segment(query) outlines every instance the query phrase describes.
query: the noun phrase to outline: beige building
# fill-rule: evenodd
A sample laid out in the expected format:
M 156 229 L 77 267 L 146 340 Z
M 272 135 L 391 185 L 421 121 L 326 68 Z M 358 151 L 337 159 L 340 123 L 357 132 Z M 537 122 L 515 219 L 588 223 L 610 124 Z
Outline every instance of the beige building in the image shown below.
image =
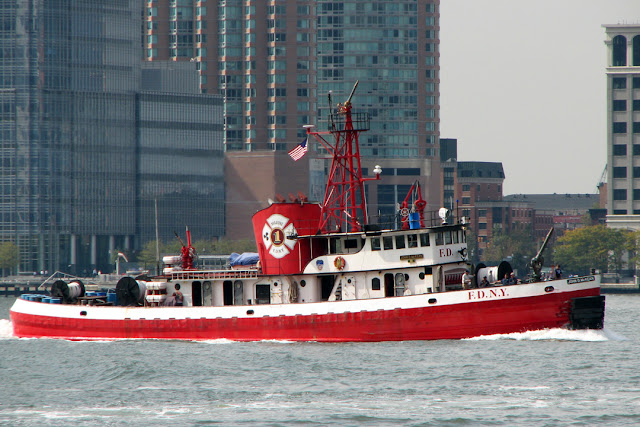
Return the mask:
M 640 25 L 616 24 L 618 25 L 604 25 L 606 33 L 607 61 L 607 161 L 608 168 L 607 193 L 607 225 L 616 228 L 640 228 Z

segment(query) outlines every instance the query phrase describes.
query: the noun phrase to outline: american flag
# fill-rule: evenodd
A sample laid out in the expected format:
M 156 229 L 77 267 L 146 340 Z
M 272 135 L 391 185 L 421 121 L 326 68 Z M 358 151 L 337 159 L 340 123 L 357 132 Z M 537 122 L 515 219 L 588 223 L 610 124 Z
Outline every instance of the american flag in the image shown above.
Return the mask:
M 308 148 L 307 147 L 307 138 L 305 138 L 302 142 L 293 149 L 292 150 L 288 152 L 289 156 L 295 161 L 297 161 L 303 157 L 307 152 Z

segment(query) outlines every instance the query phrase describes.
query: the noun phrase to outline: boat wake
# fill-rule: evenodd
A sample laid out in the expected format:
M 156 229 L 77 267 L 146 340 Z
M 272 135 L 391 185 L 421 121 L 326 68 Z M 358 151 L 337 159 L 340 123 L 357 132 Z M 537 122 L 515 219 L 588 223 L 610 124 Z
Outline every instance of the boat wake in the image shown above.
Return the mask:
M 509 340 L 526 341 L 549 340 L 594 342 L 605 341 L 625 341 L 627 338 L 607 329 L 597 330 L 588 329 L 584 330 L 570 330 L 559 328 L 548 329 L 524 332 L 520 333 L 499 334 L 475 337 L 466 340 Z
M 13 329 L 11 321 L 8 319 L 0 319 L 0 339 L 4 339 L 13 338 Z

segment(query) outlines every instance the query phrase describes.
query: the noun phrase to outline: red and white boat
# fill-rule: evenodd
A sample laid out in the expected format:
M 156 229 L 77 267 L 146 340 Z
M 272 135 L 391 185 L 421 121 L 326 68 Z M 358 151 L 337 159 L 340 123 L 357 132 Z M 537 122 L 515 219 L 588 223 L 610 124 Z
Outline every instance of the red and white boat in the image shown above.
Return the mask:
M 253 215 L 253 228 L 259 252 L 259 262 L 224 270 L 206 270 L 194 268 L 190 240 L 181 257 L 167 262 L 181 261 L 181 269 L 167 268 L 161 277 L 121 278 L 114 294 L 90 295 L 80 282 L 55 282 L 48 296 L 22 296 L 10 310 L 15 337 L 44 337 L 82 340 L 131 339 L 235 340 L 239 341 L 272 340 L 337 342 L 451 339 L 552 328 L 603 328 L 604 297 L 600 296 L 600 275 L 539 281 L 540 257 L 535 257 L 538 280 L 503 287 L 497 280 L 512 270 L 506 262 L 495 268 L 468 265 L 465 236 L 466 220 L 443 208 L 436 215 L 424 214 L 425 204 L 417 190 L 415 199 L 402 205 L 399 225 L 371 224 L 367 217 L 364 182 L 380 178 L 381 169 L 377 166 L 372 177 L 362 177 L 357 134 L 368 129 L 368 115 L 351 113 L 350 99 L 331 116 L 329 132 L 315 132 L 308 127 L 308 137 L 314 137 L 334 156 L 323 204 L 307 203 L 302 195 L 274 203 Z M 466 269 L 476 274 L 470 289 L 463 289 L 462 276 Z M 479 288 L 480 277 L 488 276 L 495 285 Z M 171 305 L 181 295 L 184 306 Z M 325 135 L 332 135 L 333 143 L 326 142 Z

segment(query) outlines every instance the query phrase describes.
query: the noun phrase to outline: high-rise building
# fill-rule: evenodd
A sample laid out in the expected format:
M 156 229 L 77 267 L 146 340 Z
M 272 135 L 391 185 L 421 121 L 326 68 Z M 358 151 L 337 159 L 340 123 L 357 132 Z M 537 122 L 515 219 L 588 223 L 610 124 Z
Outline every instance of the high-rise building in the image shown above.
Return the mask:
M 227 232 L 230 237 L 251 237 L 246 225 L 253 213 L 279 192 L 283 194 L 306 192 L 314 202 L 323 196 L 323 178 L 330 161 L 325 150 L 311 141 L 307 157 L 294 163 L 285 154 L 304 138 L 303 124 L 313 124 L 326 131 L 328 111 L 347 99 L 356 81 L 360 83 L 353 99 L 354 111 L 370 113 L 371 130 L 360 135 L 360 145 L 364 167 L 371 171 L 376 163 L 383 167 L 383 181 L 366 183 L 371 216 L 394 214 L 412 184 L 419 181 L 430 209 L 437 210 L 443 203 L 442 170 L 438 155 L 439 145 L 439 0 L 404 0 L 379 2 L 312 0 L 225 0 L 214 7 L 202 0 L 159 0 L 147 3 L 144 31 L 146 60 L 195 61 L 201 73 L 201 89 L 209 91 L 218 90 L 224 97 L 226 167 L 227 173 Z
M 70 264 L 96 264 L 96 248 L 108 245 L 110 240 L 122 245 L 135 233 L 134 206 L 130 201 L 135 189 L 135 146 L 135 91 L 139 82 L 140 8 L 134 0 L 114 3 L 83 1 L 75 1 L 73 7 L 58 1 L 42 2 L 38 1 L 2 2 L 0 9 L 3 18 L 0 30 L 0 101 L 2 108 L 0 119 L 0 195 L 0 240 L 15 242 L 20 250 L 19 270 L 30 271 L 66 269 Z
M 606 34 L 607 60 L 607 168 L 608 175 L 607 186 L 607 225 L 611 227 L 640 229 L 640 79 L 640 25 L 617 24 L 604 26 Z
M 80 273 L 94 269 L 109 271 L 113 266 L 110 257 L 115 249 L 132 250 L 139 248 L 144 223 L 150 215 L 149 202 L 168 194 L 184 200 L 207 191 L 197 184 L 201 181 L 215 182 L 215 162 L 193 169 L 184 167 L 189 158 L 203 158 L 197 150 L 206 148 L 207 156 L 214 152 L 215 138 L 208 135 L 205 143 L 197 134 L 187 147 L 168 146 L 184 142 L 184 132 L 201 131 L 218 132 L 218 176 L 222 168 L 222 117 L 220 96 L 212 96 L 201 102 L 209 103 L 204 118 L 194 94 L 180 98 L 177 90 L 163 95 L 141 91 L 141 5 L 138 1 L 100 2 L 77 0 L 72 5 L 59 1 L 4 2 L 0 4 L 0 106 L 0 241 L 15 242 L 19 248 L 19 271 L 69 271 Z M 210 204 L 222 202 L 222 180 L 219 176 L 217 195 Z M 195 207 L 174 202 L 172 210 L 183 211 Z M 199 207 L 204 215 L 218 211 L 206 204 Z M 182 106 L 180 117 L 167 112 L 176 110 L 176 102 Z M 148 185 L 151 180 L 164 185 L 162 189 Z
M 195 64 L 189 62 L 155 61 L 145 63 L 142 68 L 143 91 L 137 95 L 136 111 L 137 127 L 137 160 L 136 199 L 138 217 L 136 235 L 141 244 L 156 239 L 156 224 L 159 238 L 163 243 L 175 240 L 175 231 L 185 237 L 184 228 L 188 226 L 195 240 L 218 238 L 224 235 L 224 203 L 223 104 L 221 95 L 201 94 Z
M 397 213 L 397 203 L 403 201 L 414 182 L 420 182 L 429 210 L 437 210 L 443 204 L 442 175 L 438 153 L 439 141 L 439 0 L 404 0 L 377 2 L 317 0 L 317 67 L 319 100 L 323 100 L 330 91 L 335 102 L 345 102 L 355 82 L 360 81 L 353 100 L 354 110 L 371 114 L 371 130 L 360 135 L 360 146 L 364 166 L 371 170 L 376 163 L 383 167 L 382 180 L 367 183 L 368 199 L 372 218 L 379 214 L 385 216 Z M 328 111 L 336 105 L 318 101 L 319 119 L 326 122 Z
M 227 196 L 226 201 L 227 235 L 232 238 L 250 238 L 251 230 L 247 227 L 254 212 L 267 204 L 269 198 L 275 198 L 276 193 L 309 193 L 309 157 L 294 163 L 287 155 L 288 151 L 303 140 L 305 131 L 302 126 L 314 122 L 316 114 L 315 27 L 315 0 L 282 1 L 226 0 L 215 7 L 205 1 L 185 0 L 159 0 L 147 4 L 144 34 L 146 60 L 194 61 L 200 73 L 201 89 L 209 93 L 220 93 L 224 99 L 224 105 Z

